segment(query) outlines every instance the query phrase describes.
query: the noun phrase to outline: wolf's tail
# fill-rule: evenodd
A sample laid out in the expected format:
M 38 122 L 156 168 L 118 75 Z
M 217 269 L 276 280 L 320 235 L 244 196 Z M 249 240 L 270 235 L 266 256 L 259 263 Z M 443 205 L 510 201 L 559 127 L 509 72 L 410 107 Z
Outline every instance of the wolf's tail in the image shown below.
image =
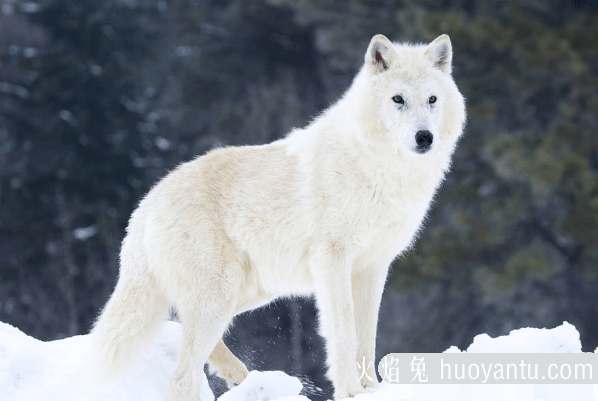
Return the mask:
M 119 280 L 112 295 L 95 324 L 92 331 L 93 350 L 92 362 L 97 375 L 96 380 L 101 383 L 114 378 L 126 367 L 139 349 L 151 336 L 155 332 L 167 315 L 169 305 L 157 287 L 154 277 L 150 273 L 140 257 L 132 253 L 141 249 L 130 249 L 130 238 L 125 238 L 121 255 L 121 268 Z

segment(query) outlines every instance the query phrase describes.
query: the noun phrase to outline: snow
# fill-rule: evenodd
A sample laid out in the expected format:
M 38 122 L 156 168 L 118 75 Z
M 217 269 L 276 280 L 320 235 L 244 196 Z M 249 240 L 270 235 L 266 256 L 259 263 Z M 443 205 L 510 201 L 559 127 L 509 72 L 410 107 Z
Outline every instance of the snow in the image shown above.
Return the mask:
M 174 369 L 180 346 L 180 324 L 172 322 L 165 322 L 156 338 L 124 374 L 108 385 L 98 388 L 92 380 L 92 363 L 86 358 L 91 341 L 91 335 L 76 336 L 57 341 L 43 342 L 28 336 L 13 326 L 0 322 L 0 401 L 44 400 L 49 401 L 75 400 L 90 401 L 126 401 L 130 400 L 159 401 L 168 401 L 168 380 Z M 532 400 L 581 400 L 598 399 L 598 385 L 539 385 L 535 384 L 515 385 L 417 385 L 382 383 L 378 389 L 354 397 L 356 401 L 392 401 L 405 399 L 454 400 L 509 399 Z M 452 346 L 446 352 L 467 352 L 471 353 L 504 352 L 580 353 L 581 349 L 579 334 L 573 325 L 565 322 L 561 326 L 551 329 L 524 328 L 512 331 L 509 335 L 493 338 L 484 333 L 476 336 L 472 344 L 464 351 Z M 252 371 L 243 383 L 222 395 L 218 401 L 251 401 L 256 400 L 299 401 L 310 401 L 307 397 L 299 394 L 302 388 L 300 380 L 281 372 L 262 372 Z M 214 397 L 204 374 L 201 390 L 202 401 L 213 401 Z
M 508 336 L 501 336 L 496 338 L 492 338 L 486 334 L 480 334 L 475 337 L 473 342 L 467 349 L 467 353 L 485 353 L 489 352 L 498 353 L 578 353 L 582 352 L 582 347 L 579 335 L 575 327 L 567 322 L 563 322 L 563 324 L 553 329 L 522 328 L 511 332 Z
M 295 396 L 299 394 L 303 387 L 299 379 L 290 376 L 281 371 L 262 372 L 252 371 L 243 382 L 243 384 L 230 390 L 219 398 L 218 401 L 255 400 L 269 400 L 284 399 L 307 400 L 307 397 L 297 397 L 287 398 L 290 396 Z

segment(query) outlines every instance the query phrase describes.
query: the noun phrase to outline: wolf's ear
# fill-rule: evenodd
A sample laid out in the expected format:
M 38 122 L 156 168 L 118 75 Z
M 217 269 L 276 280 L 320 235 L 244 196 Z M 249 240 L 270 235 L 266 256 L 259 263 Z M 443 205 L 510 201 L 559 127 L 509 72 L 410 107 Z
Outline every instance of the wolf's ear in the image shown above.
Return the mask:
M 393 44 L 383 35 L 380 34 L 373 37 L 368 47 L 365 57 L 365 62 L 368 68 L 374 73 L 379 73 L 387 70 L 392 63 L 395 55 L 395 50 Z
M 452 47 L 449 35 L 443 34 L 429 44 L 426 50 L 425 55 L 433 64 L 437 68 L 450 76 L 452 69 Z

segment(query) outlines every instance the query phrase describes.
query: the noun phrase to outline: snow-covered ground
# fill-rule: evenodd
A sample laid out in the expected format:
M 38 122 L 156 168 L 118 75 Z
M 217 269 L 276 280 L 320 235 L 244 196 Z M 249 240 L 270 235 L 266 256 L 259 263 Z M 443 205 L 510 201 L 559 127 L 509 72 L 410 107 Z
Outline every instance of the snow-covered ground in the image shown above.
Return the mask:
M 168 378 L 173 370 L 179 349 L 180 327 L 178 323 L 165 322 L 156 338 L 140 359 L 114 383 L 99 390 L 92 390 L 91 373 L 91 364 L 86 358 L 91 336 L 78 336 L 50 342 L 42 342 L 26 335 L 16 328 L 0 321 L 0 401 L 61 401 L 65 400 L 114 401 L 168 401 L 167 388 Z M 379 389 L 369 394 L 361 394 L 353 399 L 357 401 L 434 400 L 585 400 L 598 399 L 598 385 L 543 385 L 539 384 L 501 385 L 482 384 L 476 385 L 445 384 L 441 385 L 423 384 L 414 385 L 400 384 L 393 385 L 382 383 Z M 545 353 L 582 352 L 578 332 L 572 325 L 566 323 L 551 330 L 526 328 L 513 331 L 507 336 L 492 338 L 485 334 L 477 335 L 472 344 L 464 351 L 451 347 L 446 352 L 539 352 Z M 309 401 L 306 396 L 299 395 L 302 388 L 300 381 L 281 372 L 257 372 L 253 371 L 243 383 L 221 396 L 218 401 L 251 401 L 264 400 Z M 204 376 L 202 391 L 202 401 L 214 400 L 213 395 Z

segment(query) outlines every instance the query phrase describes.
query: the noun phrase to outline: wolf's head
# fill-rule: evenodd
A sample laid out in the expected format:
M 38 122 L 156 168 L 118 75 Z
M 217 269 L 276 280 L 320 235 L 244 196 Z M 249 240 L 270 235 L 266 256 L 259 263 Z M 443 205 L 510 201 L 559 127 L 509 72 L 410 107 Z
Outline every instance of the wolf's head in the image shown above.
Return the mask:
M 391 42 L 383 35 L 376 35 L 372 39 L 365 55 L 365 65 L 360 74 L 366 93 L 363 99 L 368 101 L 369 115 L 377 120 L 379 139 L 390 145 L 401 154 L 417 156 L 436 153 L 440 151 L 451 153 L 462 131 L 465 119 L 465 109 L 464 100 L 451 77 L 452 65 L 452 46 L 448 35 L 442 35 L 427 45 L 396 44 Z

